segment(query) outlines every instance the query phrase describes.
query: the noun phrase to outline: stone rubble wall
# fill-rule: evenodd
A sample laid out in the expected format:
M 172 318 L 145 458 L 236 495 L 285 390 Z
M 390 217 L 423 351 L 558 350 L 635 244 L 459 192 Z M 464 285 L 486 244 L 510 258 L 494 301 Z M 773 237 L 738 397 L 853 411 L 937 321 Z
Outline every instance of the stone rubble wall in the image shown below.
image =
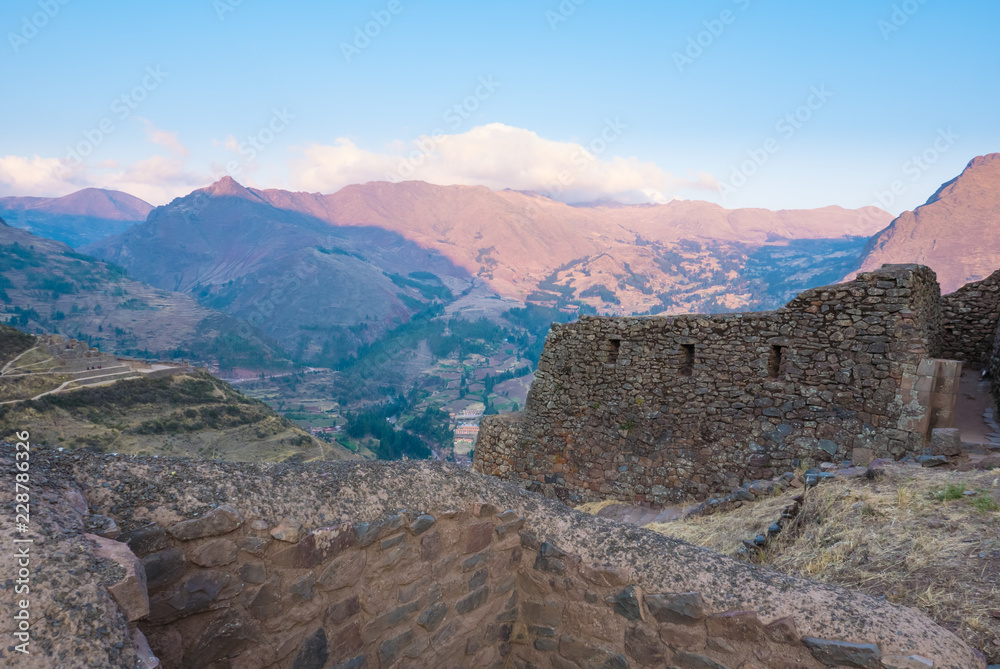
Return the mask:
M 982 280 L 968 284 L 954 292 L 941 298 L 942 324 L 942 357 L 963 361 L 965 368 L 979 370 L 988 368 L 990 356 L 993 350 L 994 337 L 1000 317 L 1000 270 Z
M 495 479 L 452 466 L 432 463 L 327 463 L 315 465 L 263 465 L 71 453 L 36 448 L 33 464 L 49 540 L 36 545 L 38 565 L 53 565 L 33 614 L 47 622 L 35 629 L 35 656 L 4 656 L 8 667 L 57 667 L 359 669 L 446 667 L 608 669 L 672 666 L 689 669 L 820 669 L 827 666 L 981 668 L 985 666 L 962 641 L 920 614 L 835 587 L 783 576 L 638 528 L 583 514 Z M 13 449 L 0 446 L 0 466 L 13 463 Z M 89 560 L 89 570 L 70 560 Z
M 605 497 L 655 506 L 702 498 L 751 480 L 771 478 L 800 464 L 850 460 L 854 449 L 872 450 L 874 456 L 898 458 L 925 448 L 930 427 L 933 392 L 958 392 L 954 386 L 936 380 L 946 367 L 937 364 L 940 326 L 939 288 L 932 270 L 916 265 L 894 265 L 861 275 L 853 282 L 806 291 L 778 312 L 662 317 L 583 317 L 576 323 L 552 326 L 524 411 L 518 415 L 484 419 L 475 453 L 475 469 L 514 480 L 554 484 L 568 502 Z

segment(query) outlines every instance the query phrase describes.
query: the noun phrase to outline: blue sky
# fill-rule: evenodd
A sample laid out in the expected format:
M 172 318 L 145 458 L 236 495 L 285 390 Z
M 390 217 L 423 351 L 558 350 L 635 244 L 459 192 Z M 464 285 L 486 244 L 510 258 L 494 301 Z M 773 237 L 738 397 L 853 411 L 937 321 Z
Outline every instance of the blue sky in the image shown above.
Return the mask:
M 513 1 L 494 3 L 412 0 L 266 3 L 262 0 L 176 0 L 170 3 L 69 0 L 8 0 L 0 12 L 0 65 L 7 95 L 1 108 L 0 195 L 60 195 L 90 184 L 127 190 L 158 205 L 228 173 L 251 185 L 331 192 L 347 183 L 401 178 L 531 189 L 569 200 L 661 201 L 673 197 L 708 199 L 733 207 L 787 208 L 880 203 L 894 213 L 918 205 L 976 155 L 1000 150 L 1000 46 L 1000 3 L 966 0 L 799 2 L 720 0 L 701 2 Z

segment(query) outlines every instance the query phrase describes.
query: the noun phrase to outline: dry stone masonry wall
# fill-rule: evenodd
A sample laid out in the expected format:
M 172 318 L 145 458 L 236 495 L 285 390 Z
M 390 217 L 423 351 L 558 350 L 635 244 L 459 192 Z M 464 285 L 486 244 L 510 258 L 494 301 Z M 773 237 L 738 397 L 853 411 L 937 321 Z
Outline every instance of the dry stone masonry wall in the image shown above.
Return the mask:
M 830 667 L 981 669 L 984 665 L 962 641 L 917 613 L 836 588 L 771 573 L 642 529 L 586 515 L 494 479 L 451 466 L 428 463 L 327 463 L 319 465 L 259 465 L 68 453 L 38 448 L 32 457 L 39 511 L 34 559 L 45 567 L 35 583 L 33 656 L 2 651 L 4 666 L 247 669 L 270 667 L 286 669 L 492 668 L 621 669 L 670 666 L 685 669 L 819 669 Z M 0 447 L 0 467 L 14 462 L 11 448 Z M 3 618 L 0 631 L 7 636 L 11 620 Z M 11 568 L 5 552 L 0 568 Z
M 851 460 L 857 448 L 875 457 L 899 457 L 924 450 L 931 427 L 950 427 L 960 365 L 938 361 L 941 326 L 939 286 L 931 269 L 915 265 L 894 265 L 861 275 L 854 282 L 806 291 L 778 312 L 666 317 L 585 317 L 573 324 L 552 326 L 524 412 L 484 420 L 475 452 L 476 470 L 516 481 L 549 485 L 567 502 L 607 497 L 655 506 L 704 497 L 758 479 L 769 479 L 802 463 Z
M 942 357 L 962 361 L 966 368 L 979 370 L 987 368 L 1000 315 L 1000 270 L 984 279 L 967 285 L 948 295 L 943 296 L 941 301 L 942 321 Z

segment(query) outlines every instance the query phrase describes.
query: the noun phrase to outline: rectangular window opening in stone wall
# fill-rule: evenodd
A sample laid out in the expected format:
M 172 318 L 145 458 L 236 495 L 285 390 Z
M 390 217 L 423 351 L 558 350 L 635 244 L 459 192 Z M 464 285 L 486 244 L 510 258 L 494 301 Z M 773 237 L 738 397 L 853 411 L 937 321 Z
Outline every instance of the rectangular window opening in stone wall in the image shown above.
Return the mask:
M 616 364 L 620 353 L 621 343 L 621 339 L 609 339 L 608 344 L 609 344 L 608 353 L 607 364 L 613 365 Z
M 684 357 L 684 360 L 679 373 L 683 376 L 692 376 L 694 371 L 695 351 L 695 345 L 682 344 L 681 346 Z
M 769 378 L 774 379 L 782 378 L 786 372 L 787 347 L 776 345 L 772 345 L 769 359 L 768 370 L 768 374 Z

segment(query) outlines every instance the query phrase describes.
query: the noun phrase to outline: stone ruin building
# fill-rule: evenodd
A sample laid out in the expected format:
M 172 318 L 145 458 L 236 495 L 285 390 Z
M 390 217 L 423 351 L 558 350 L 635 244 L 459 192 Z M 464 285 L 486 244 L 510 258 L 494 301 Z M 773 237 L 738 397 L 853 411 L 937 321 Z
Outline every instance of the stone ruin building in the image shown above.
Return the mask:
M 942 298 L 933 270 L 919 265 L 888 265 L 850 282 L 806 291 L 775 312 L 657 317 L 582 317 L 577 323 L 553 325 L 523 412 L 491 417 L 483 421 L 473 461 L 475 470 L 536 488 L 546 487 L 566 502 L 613 498 L 653 506 L 705 498 L 735 488 L 749 480 L 768 479 L 801 465 L 923 454 L 936 428 L 952 427 L 961 368 L 988 368 L 1000 317 L 1000 272 Z

